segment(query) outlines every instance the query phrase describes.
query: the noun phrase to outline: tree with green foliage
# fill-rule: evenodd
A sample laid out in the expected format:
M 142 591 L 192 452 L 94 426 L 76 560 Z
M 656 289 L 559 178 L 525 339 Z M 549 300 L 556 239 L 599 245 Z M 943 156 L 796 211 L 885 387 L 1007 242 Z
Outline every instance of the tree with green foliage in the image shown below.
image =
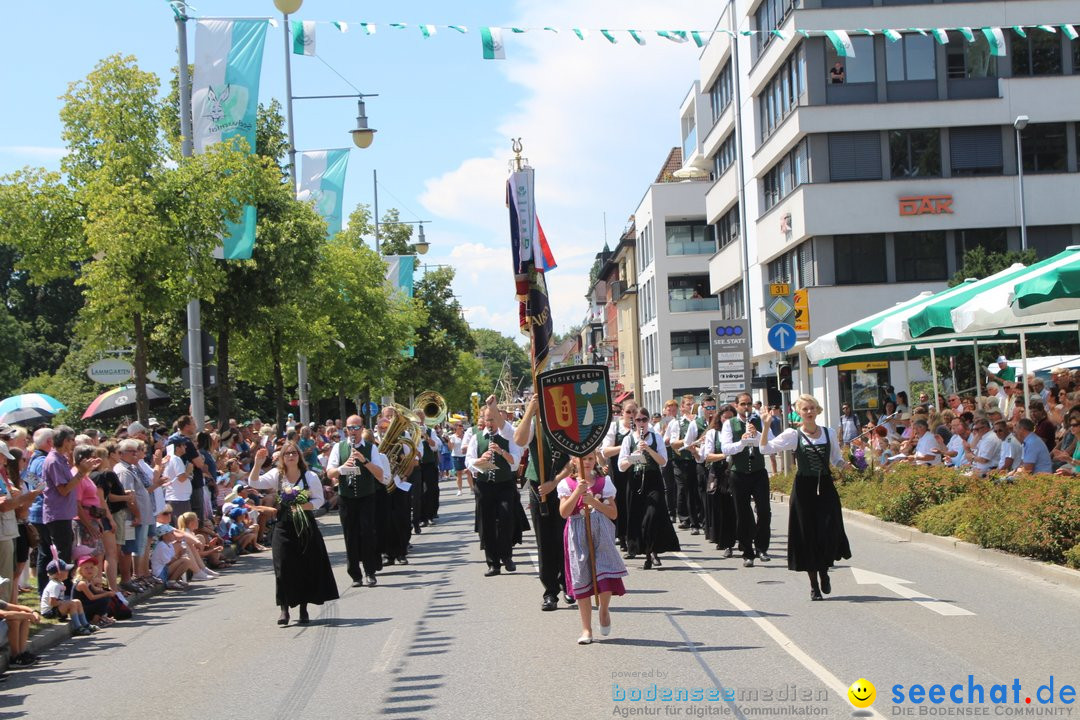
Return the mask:
M 504 361 L 509 360 L 512 387 L 517 388 L 531 386 L 531 363 L 529 353 L 521 344 L 495 330 L 484 328 L 473 328 L 471 334 L 476 346 L 476 353 L 482 363 L 483 375 L 481 386 L 475 390 L 485 395 L 491 392 L 501 377 Z
M 454 271 L 452 267 L 440 267 L 424 273 L 422 277 L 414 283 L 414 296 L 426 313 L 426 321 L 420 326 L 412 357 L 399 381 L 401 389 L 414 395 L 429 389 L 438 391 L 447 381 L 450 365 L 457 359 L 459 351 L 474 353 L 475 343 L 458 300 L 453 293 L 452 286 Z

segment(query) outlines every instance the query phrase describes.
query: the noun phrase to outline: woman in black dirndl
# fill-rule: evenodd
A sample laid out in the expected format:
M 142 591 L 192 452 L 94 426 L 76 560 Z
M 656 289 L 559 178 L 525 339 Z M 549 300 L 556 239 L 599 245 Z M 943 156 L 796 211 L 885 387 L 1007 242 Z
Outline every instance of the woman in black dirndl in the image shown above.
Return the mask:
M 280 608 L 279 625 L 286 626 L 290 619 L 289 608 L 299 605 L 299 624 L 306 624 L 309 619 L 307 605 L 338 599 L 339 595 L 325 544 L 312 511 L 325 503 L 323 488 L 317 475 L 307 469 L 298 445 L 294 442 L 286 442 L 281 449 L 274 468 L 260 476 L 257 472 L 266 456 L 266 449 L 260 449 L 257 453 L 248 484 L 274 488 L 279 500 L 277 519 L 272 538 L 272 553 L 276 584 L 276 603 Z M 291 501 L 293 489 L 308 492 L 308 501 L 301 505 Z
M 705 505 L 705 535 L 707 540 L 716 544 L 716 548 L 723 551 L 723 557 L 730 558 L 733 554 L 733 548 L 737 541 L 735 508 L 728 463 L 725 456 L 720 452 L 720 435 L 724 422 L 738 413 L 732 405 L 728 404 L 719 408 L 706 431 L 701 449 L 701 455 L 706 465 L 707 475 Z
M 626 505 L 629 515 L 626 528 L 627 538 L 627 556 L 645 554 L 643 569 L 661 566 L 660 553 L 680 550 L 679 541 L 667 511 L 664 486 L 661 468 L 668 462 L 665 446 L 659 434 L 649 428 L 650 417 L 646 408 L 639 408 L 634 418 L 635 429 L 623 438 L 617 464 L 628 478 Z
M 801 429 L 790 428 L 770 440 L 763 432 L 760 445 L 762 454 L 771 454 L 786 450 L 794 450 L 797 469 L 789 502 L 788 548 L 788 568 L 794 571 L 807 572 L 811 583 L 811 600 L 821 600 L 832 591 L 828 571 L 835 560 L 851 558 L 851 552 L 844 528 L 840 499 L 833 482 L 831 466 L 849 466 L 842 456 L 836 437 L 826 428 L 817 425 L 816 420 L 822 409 L 813 395 L 803 394 L 796 400 L 795 409 L 803 419 Z

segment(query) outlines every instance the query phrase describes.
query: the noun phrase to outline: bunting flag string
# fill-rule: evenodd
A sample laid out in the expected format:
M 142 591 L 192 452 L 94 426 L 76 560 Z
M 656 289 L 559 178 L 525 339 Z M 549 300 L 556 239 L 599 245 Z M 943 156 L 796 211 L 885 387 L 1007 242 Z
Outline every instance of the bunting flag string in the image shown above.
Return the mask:
M 853 57 L 855 51 L 850 37 L 855 34 L 873 37 L 881 33 L 890 43 L 899 42 L 906 32 L 932 38 L 942 46 L 958 40 L 955 36 L 950 39 L 950 33 L 958 33 L 966 43 L 987 42 L 992 55 L 1001 56 L 1006 54 L 1006 30 L 1024 40 L 1032 30 L 1062 36 L 1073 42 L 1078 39 L 1077 22 L 1037 25 L 936 27 L 884 28 L 880 29 L 868 28 L 813 30 L 795 28 L 791 31 L 778 28 L 765 30 L 749 29 L 734 31 L 722 28 L 707 30 L 679 29 L 628 29 L 571 27 L 570 32 L 579 42 L 588 40 L 591 32 L 597 32 L 609 45 L 618 45 L 621 37 L 629 37 L 635 47 L 645 47 L 648 35 L 652 35 L 675 44 L 692 44 L 702 49 L 719 33 L 730 38 L 768 36 L 787 42 L 794 38 L 826 37 L 839 57 Z M 305 55 L 315 55 L 315 29 L 318 24 L 328 25 L 344 35 L 353 26 L 359 26 L 365 36 L 376 35 L 377 24 L 372 22 L 336 20 L 291 20 L 290 25 L 293 52 Z M 482 26 L 480 32 L 484 59 L 504 59 L 507 55 L 502 33 L 523 34 L 533 31 L 544 31 L 553 35 L 561 34 L 560 28 L 553 26 L 532 27 Z M 442 27 L 464 36 L 472 32 L 464 25 L 413 24 L 395 22 L 384 24 L 395 30 L 417 28 L 424 39 L 433 38 Z M 272 18 L 267 21 L 276 28 L 277 22 Z M 199 19 L 190 15 L 191 7 L 187 6 L 190 19 Z M 169 6 L 176 12 L 175 3 Z

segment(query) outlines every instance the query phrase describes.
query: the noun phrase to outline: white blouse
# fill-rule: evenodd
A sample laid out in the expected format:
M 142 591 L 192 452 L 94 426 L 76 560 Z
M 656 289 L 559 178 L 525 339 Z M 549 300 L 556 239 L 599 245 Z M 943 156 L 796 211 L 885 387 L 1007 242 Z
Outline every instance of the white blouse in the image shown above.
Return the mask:
M 324 490 L 318 477 L 313 471 L 306 471 L 305 478 L 310 500 L 314 510 L 320 508 L 325 502 Z M 283 480 L 276 467 L 259 476 L 259 489 L 267 489 L 279 494 Z
M 571 496 L 573 492 L 569 482 L 569 478 L 564 478 L 558 483 L 557 490 L 557 496 L 561 498 Z M 602 499 L 614 498 L 616 494 L 616 490 L 610 479 L 605 476 L 601 496 Z
M 798 447 L 800 430 L 790 428 L 775 436 L 769 431 L 770 438 L 765 446 L 760 446 L 761 454 L 775 454 L 783 451 L 794 450 Z M 828 431 L 824 428 L 820 428 L 821 431 L 816 439 L 806 434 L 806 438 L 812 445 L 823 445 L 828 441 L 831 447 L 830 458 L 832 465 L 841 466 L 846 462 L 840 450 L 837 439 L 837 433 Z

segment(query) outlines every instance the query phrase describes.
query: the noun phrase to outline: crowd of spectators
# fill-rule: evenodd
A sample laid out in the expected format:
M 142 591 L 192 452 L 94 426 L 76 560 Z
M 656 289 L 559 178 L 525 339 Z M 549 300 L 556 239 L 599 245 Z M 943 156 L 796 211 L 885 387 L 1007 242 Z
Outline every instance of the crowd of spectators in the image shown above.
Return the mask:
M 868 414 L 867 423 L 860 427 L 849 407 L 844 407 L 837 432 L 859 464 L 888 468 L 904 464 L 924 466 L 950 466 L 976 476 L 1009 480 L 1022 473 L 1052 473 L 1071 475 L 1080 474 L 1080 372 L 1055 367 L 1048 382 L 1034 375 L 1027 376 L 1028 398 L 1026 408 L 1023 378 L 997 378 L 987 383 L 983 396 L 952 394 L 941 395 L 937 408 L 926 393 L 921 393 L 916 404 L 908 409 L 906 396 L 889 398 L 880 419 Z

